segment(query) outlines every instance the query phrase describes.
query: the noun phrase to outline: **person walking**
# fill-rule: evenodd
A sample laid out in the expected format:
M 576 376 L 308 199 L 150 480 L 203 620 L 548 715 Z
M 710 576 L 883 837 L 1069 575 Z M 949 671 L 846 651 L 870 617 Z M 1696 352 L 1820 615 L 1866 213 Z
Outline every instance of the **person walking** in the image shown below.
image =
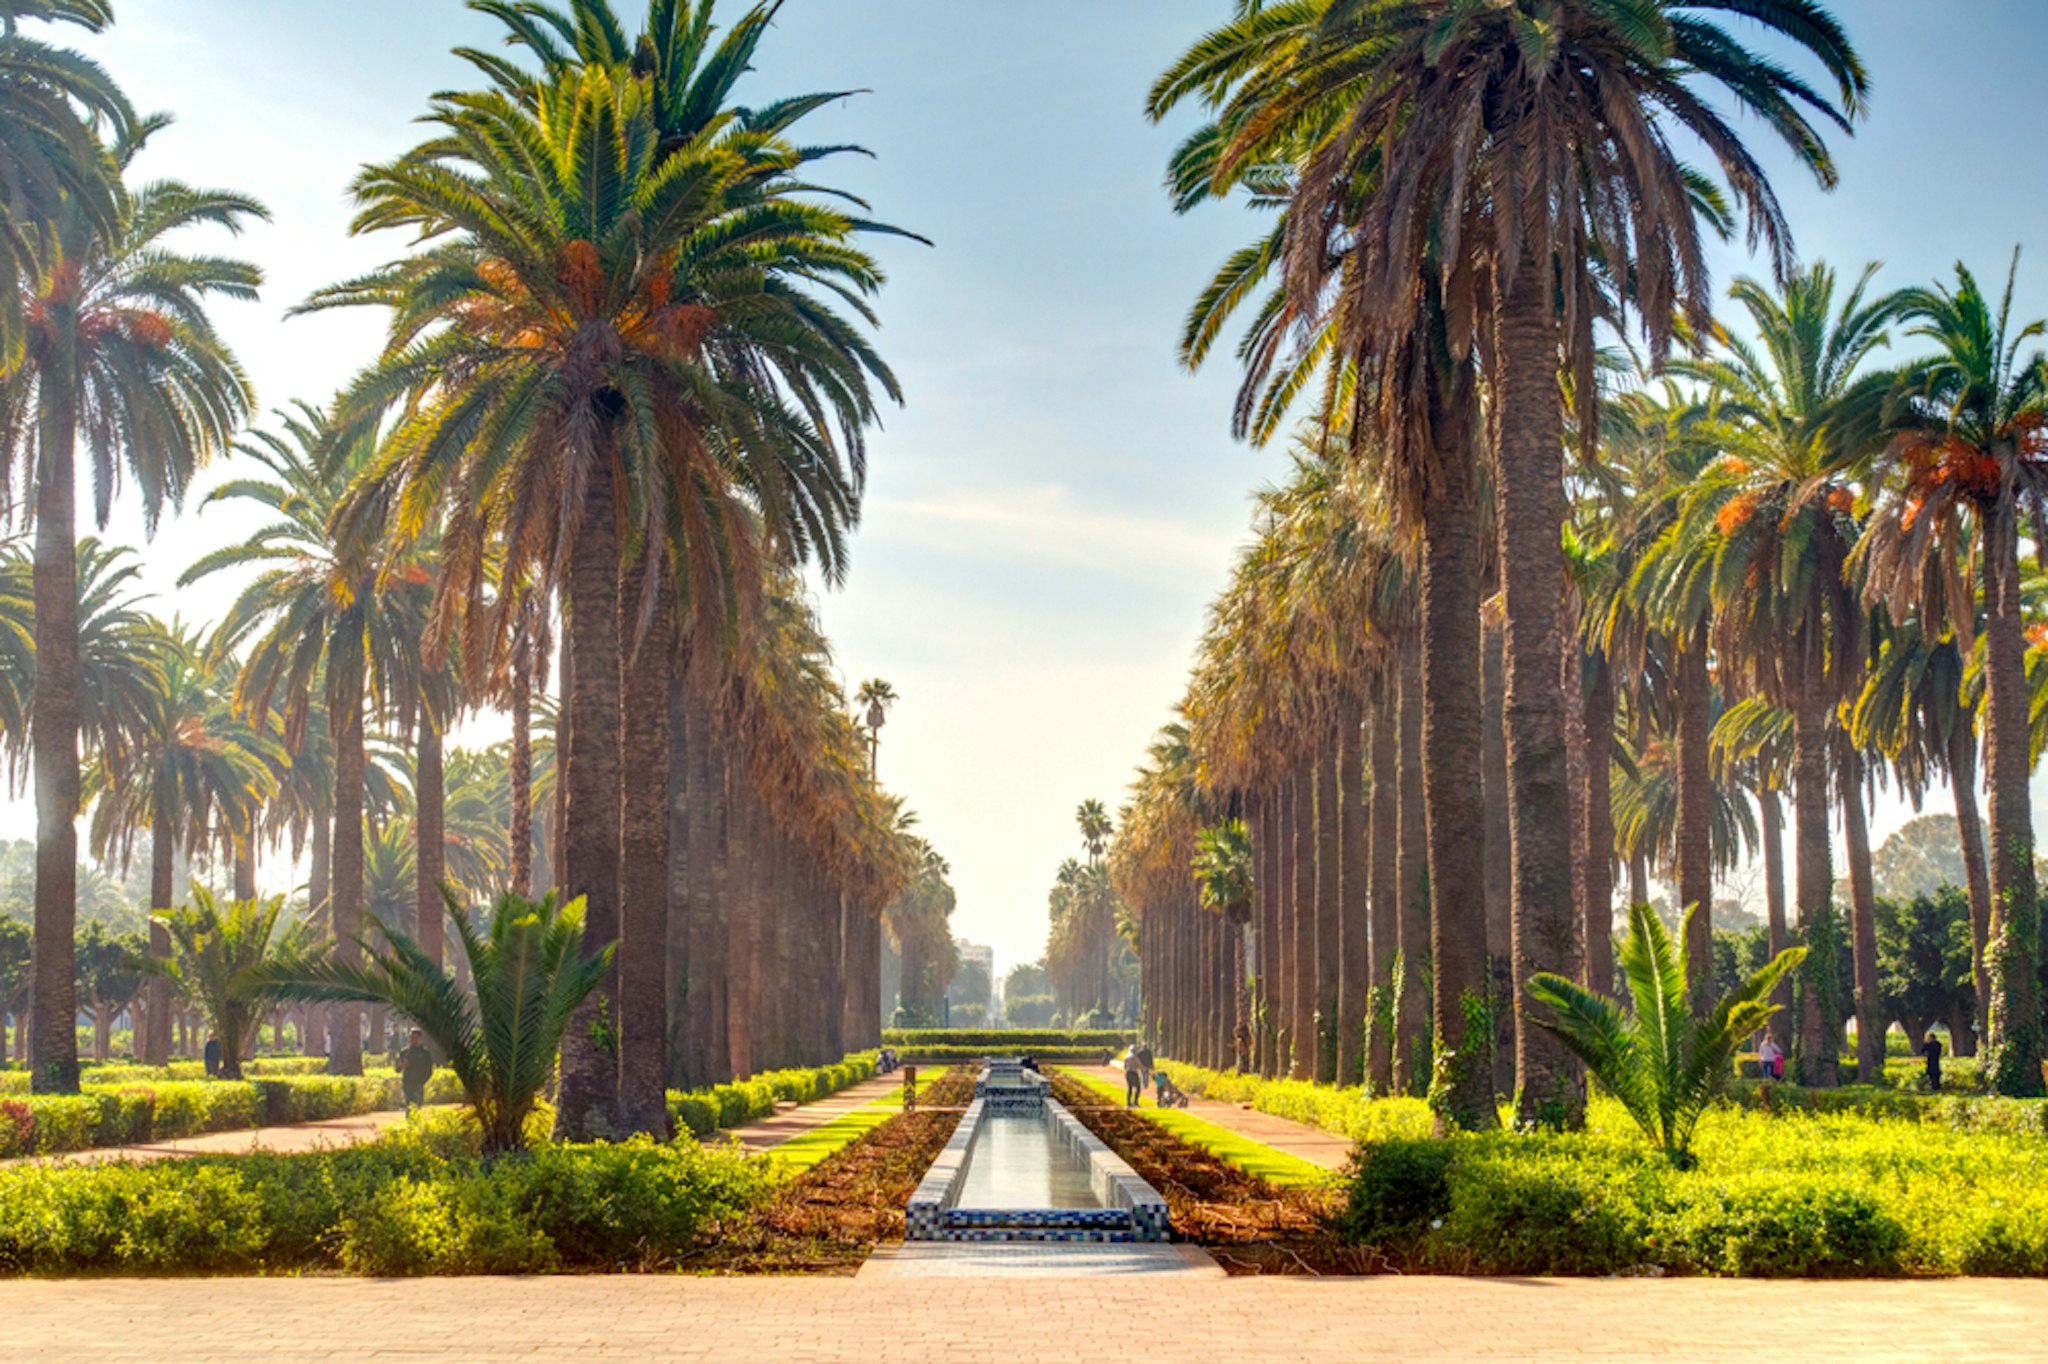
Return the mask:
M 1140 1062 L 1137 1048 L 1134 1046 L 1126 1050 L 1123 1061 L 1126 1084 L 1126 1108 L 1139 1107 L 1146 1080 L 1147 1072 Z
M 399 1054 L 401 1084 L 406 1108 L 410 1111 L 424 1106 L 426 1088 L 434 1066 L 432 1055 L 425 1043 L 421 1029 L 413 1028 L 409 1034 L 409 1044 Z
M 1782 1077 L 1783 1055 L 1772 1038 L 1767 1034 L 1760 1045 L 1757 1053 L 1760 1077 L 1765 1080 L 1774 1080 Z

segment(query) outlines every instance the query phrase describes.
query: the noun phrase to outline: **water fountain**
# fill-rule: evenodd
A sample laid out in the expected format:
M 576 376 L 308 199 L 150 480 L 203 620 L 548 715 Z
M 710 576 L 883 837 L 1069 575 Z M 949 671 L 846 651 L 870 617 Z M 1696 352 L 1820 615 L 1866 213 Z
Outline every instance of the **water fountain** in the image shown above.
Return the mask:
M 1168 1211 L 1163 1197 L 1051 1096 L 1048 1079 L 1015 1059 L 991 1059 L 977 1077 L 974 1097 L 955 1132 L 908 1203 L 906 1238 L 911 1241 L 1158 1242 L 1170 1238 Z

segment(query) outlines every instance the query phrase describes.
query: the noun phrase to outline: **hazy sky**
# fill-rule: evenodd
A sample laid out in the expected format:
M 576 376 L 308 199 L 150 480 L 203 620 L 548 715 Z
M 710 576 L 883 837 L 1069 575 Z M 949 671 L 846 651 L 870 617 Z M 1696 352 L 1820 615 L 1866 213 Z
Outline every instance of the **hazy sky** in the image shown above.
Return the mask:
M 838 162 L 830 178 L 871 198 L 877 215 L 932 238 L 933 248 L 887 243 L 882 347 L 908 394 L 873 443 L 869 494 L 847 587 L 820 600 L 844 678 L 889 677 L 903 697 L 883 736 L 881 773 L 920 812 L 923 830 L 953 863 L 959 935 L 996 946 L 999 972 L 1042 951 L 1046 888 L 1060 859 L 1078 850 L 1071 811 L 1086 796 L 1118 803 L 1146 742 L 1179 694 L 1203 613 L 1245 534 L 1248 495 L 1280 462 L 1228 440 L 1229 369 L 1188 377 L 1172 355 L 1180 317 L 1209 272 L 1254 226 L 1232 209 L 1174 218 L 1159 188 L 1165 159 L 1185 127 L 1153 128 L 1140 113 L 1149 81 L 1186 43 L 1230 12 L 1229 0 L 789 0 L 746 88 L 750 98 L 839 88 L 867 90 L 815 119 L 814 139 L 861 142 L 877 156 Z M 221 312 L 266 405 L 328 397 L 377 344 L 381 321 L 370 316 L 281 319 L 310 290 L 396 253 L 396 239 L 350 240 L 345 189 L 358 164 L 403 150 L 430 92 L 469 79 L 450 46 L 495 42 L 495 28 L 453 0 L 121 0 L 116 31 L 81 44 L 109 66 L 141 107 L 176 113 L 143 169 L 256 193 L 276 216 L 239 243 L 270 275 L 263 303 Z M 2037 71 L 2048 50 L 2048 7 L 2037 0 L 1837 0 L 1876 80 L 1870 120 L 1839 151 L 1843 188 L 1830 197 L 1787 170 L 1778 182 L 1803 250 L 1853 268 L 1881 258 L 1891 285 L 1927 280 L 1961 257 L 1995 274 L 2048 208 L 2035 157 L 2045 110 Z M 227 590 L 174 591 L 177 571 L 248 524 L 220 507 L 169 525 L 146 551 L 162 609 L 215 617 Z M 2026 307 L 2048 313 L 2048 278 L 2037 256 L 2021 270 Z M 33 834 L 27 805 L 0 807 L 7 837 Z M 140 527 L 119 517 L 113 535 L 139 544 Z M 1721 273 L 1751 268 L 1731 250 Z

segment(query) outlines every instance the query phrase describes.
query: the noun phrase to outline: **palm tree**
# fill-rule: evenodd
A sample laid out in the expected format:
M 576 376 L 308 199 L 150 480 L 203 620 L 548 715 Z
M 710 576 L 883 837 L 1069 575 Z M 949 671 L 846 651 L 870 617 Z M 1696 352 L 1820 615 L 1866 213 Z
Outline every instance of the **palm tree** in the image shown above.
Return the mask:
M 1623 280 L 1661 360 L 1679 311 L 1703 329 L 1711 311 L 1697 211 L 1716 223 L 1715 198 L 1677 157 L 1669 132 L 1682 129 L 1707 149 L 1781 267 L 1789 260 L 1788 234 L 1763 172 L 1698 87 L 1716 86 L 1778 134 L 1828 184 L 1834 173 L 1810 113 L 1846 128 L 1867 81 L 1834 19 L 1806 0 L 1768 0 L 1744 6 L 1744 15 L 1816 56 L 1839 88 L 1839 109 L 1789 70 L 1746 49 L 1714 21 L 1716 6 L 1671 0 L 1621 7 L 1602 0 L 1511 0 L 1490 4 L 1332 0 L 1314 5 L 1242 6 L 1235 20 L 1193 47 L 1155 86 L 1149 108 L 1156 118 L 1191 96 L 1219 110 L 1212 192 L 1228 192 L 1242 172 L 1286 159 L 1299 167 L 1288 195 L 1287 298 L 1299 319 L 1319 319 L 1332 298 L 1344 359 L 1382 364 L 1413 341 L 1431 281 L 1440 288 L 1454 360 L 1490 341 L 1506 621 L 1517 975 L 1571 963 L 1575 955 L 1569 830 L 1545 814 L 1565 782 L 1565 742 L 1558 685 L 1565 416 L 1559 361 L 1572 377 L 1581 442 L 1597 432 L 1593 318 L 1612 311 L 1608 283 Z M 1522 1116 L 1576 1119 L 1580 1084 L 1565 1052 L 1518 1027 Z M 1427 388 L 1381 385 L 1379 397 L 1421 424 Z
M 234 358 L 205 316 L 210 298 L 253 299 L 261 276 L 254 266 L 224 258 L 181 254 L 169 240 L 188 227 L 213 226 L 235 231 L 265 210 L 248 197 L 164 181 L 122 191 L 113 231 L 103 231 L 86 202 L 67 200 L 35 269 L 21 277 L 28 328 L 21 360 L 0 383 L 0 455 L 7 481 L 34 485 L 35 555 L 36 651 L 44 698 L 32 728 L 38 835 L 36 1053 L 34 1082 L 41 1091 L 75 1093 L 77 1081 L 70 960 L 79 804 L 80 658 L 76 558 L 76 446 L 83 437 L 91 466 L 97 520 L 104 526 L 123 473 L 134 480 L 151 530 L 166 503 L 179 503 L 197 465 L 225 446 L 250 407 L 250 390 Z M 124 173 L 160 120 L 139 126 L 112 150 Z
M 1631 1010 L 1559 976 L 1541 973 L 1529 982 L 1529 992 L 1550 1011 L 1535 1023 L 1557 1035 L 1615 1096 L 1673 1164 L 1691 1167 L 1690 1140 L 1698 1121 L 1726 1087 L 1739 1045 L 1765 1025 L 1778 1006 L 1766 1001 L 1779 980 L 1805 957 L 1806 948 L 1784 950 L 1706 1012 L 1696 1011 L 1691 1002 L 1684 930 L 1675 943 L 1649 905 L 1632 906 L 1629 931 L 1621 961 L 1635 1007 Z
M 2021 513 L 2048 492 L 2048 361 L 2026 349 L 2045 332 L 2041 321 L 2018 325 L 2011 314 L 2017 252 L 2002 296 L 1995 308 L 1970 272 L 1958 265 L 1956 286 L 1908 291 L 1899 304 L 1912 336 L 1934 343 L 1934 354 L 1905 367 L 1891 415 L 1898 431 L 1885 454 L 1888 478 L 1868 556 L 1867 591 L 1918 611 L 1926 629 L 1970 643 L 1978 611 L 1962 578 L 1974 544 L 1984 615 L 1984 747 L 1989 798 L 1991 942 L 1987 950 L 1990 1048 L 1983 1070 L 1997 1093 L 2029 1096 L 2043 1093 L 2043 1033 L 2036 972 L 2041 946 L 2029 783 L 2033 767 L 2018 545 Z
M 709 85 L 693 85 L 689 68 L 706 54 L 701 9 L 679 48 L 676 32 L 648 34 L 652 48 L 685 59 L 656 79 L 634 68 L 632 52 L 551 61 L 531 80 L 501 63 L 491 69 L 499 90 L 437 99 L 430 116 L 440 133 L 416 152 L 358 177 L 359 229 L 423 227 L 434 244 L 367 277 L 320 293 L 310 306 L 387 305 L 395 316 L 388 350 L 345 399 L 348 421 L 370 421 L 399 399 L 409 402 L 388 469 L 397 532 L 425 524 L 432 505 L 448 508 L 442 596 L 475 602 L 490 557 L 503 581 L 541 580 L 561 587 L 564 613 L 567 828 L 561 882 L 585 897 L 593 940 L 610 939 L 619 926 L 621 659 L 666 670 L 667 652 L 621 634 L 621 574 L 629 561 L 646 565 L 633 589 L 644 611 L 661 599 L 650 584 L 668 578 L 685 631 L 715 655 L 758 605 L 762 559 L 816 557 L 834 578 L 863 463 L 862 430 L 873 416 L 871 385 L 896 389 L 859 330 L 818 297 L 827 290 L 860 310 L 881 276 L 850 239 L 869 225 L 812 199 L 798 169 L 816 157 L 781 136 L 812 104 L 785 102 L 748 116 L 667 104 L 677 79 L 718 99 L 735 72 L 703 72 Z M 566 1133 L 612 1128 L 618 1069 L 581 1024 L 570 1031 L 560 1112 Z M 501 634 L 508 603 L 500 600 L 473 638 Z M 631 1015 L 650 1018 L 660 999 L 635 1001 Z M 703 116 L 701 129 L 674 123 L 670 115 Z
M 1836 276 L 1824 263 L 1794 273 L 1777 297 L 1756 280 L 1740 279 L 1731 291 L 1760 337 L 1755 346 L 1721 332 L 1716 356 L 1680 368 L 1713 390 L 1721 454 L 1688 489 L 1680 516 L 1645 566 L 1663 614 L 1675 614 L 1687 596 L 1704 588 L 1713 598 L 1715 643 L 1725 673 L 1744 672 L 1756 691 L 1792 713 L 1794 760 L 1795 899 L 1808 944 L 1801 1021 L 1802 1062 L 1809 1082 L 1834 1083 L 1837 1029 L 1827 1015 L 1835 959 L 1818 945 L 1833 930 L 1829 754 L 1840 705 L 1860 689 L 1867 620 L 1845 571 L 1858 531 L 1854 476 L 1879 439 L 1881 410 L 1893 376 L 1865 364 L 1884 345 L 1901 303 L 1897 296 L 1868 297 L 1874 267 L 1867 269 L 1837 305 Z M 1883 1032 L 1879 1002 L 1868 996 L 1857 1001 L 1867 1031 Z
M 474 984 L 473 993 L 459 987 L 452 972 L 422 952 L 412 938 L 396 927 L 378 923 L 381 944 L 360 942 L 361 961 L 342 961 L 336 954 L 307 954 L 275 964 L 263 974 L 264 989 L 274 997 L 384 1005 L 408 1018 L 452 1068 L 481 1130 L 484 1153 L 495 1156 L 525 1147 L 527 1121 L 552 1074 L 565 1031 L 577 1006 L 601 985 L 613 946 L 585 953 L 583 907 L 579 901 L 557 908 L 552 894 L 533 902 L 508 893 L 497 899 L 481 932 L 452 895 L 447 902 L 448 921 Z
M 187 584 L 218 572 L 249 567 L 263 570 L 238 596 L 219 626 L 213 647 L 216 659 L 241 653 L 233 700 L 243 714 L 266 715 L 279 704 L 287 747 L 298 748 L 317 701 L 327 716 L 333 762 L 331 927 L 344 961 L 350 960 L 361 919 L 364 872 L 365 708 L 408 707 L 414 699 L 404 680 L 418 677 L 428 607 L 426 574 L 342 515 L 347 487 L 375 458 L 375 432 L 343 440 L 319 410 L 303 404 L 277 415 L 283 432 L 259 431 L 236 448 L 266 473 L 227 481 L 208 494 L 207 503 L 239 499 L 265 508 L 277 518 L 244 540 L 203 555 L 180 579 Z M 361 1073 L 360 1020 L 344 1009 L 335 1016 L 334 1066 L 341 1075 Z
M 1244 1069 L 1244 1052 L 1251 1035 L 1243 931 L 1250 918 L 1255 874 L 1249 833 L 1242 820 L 1233 819 L 1199 832 L 1193 868 L 1203 909 L 1222 916 L 1228 926 L 1229 954 L 1230 1008 L 1232 1016 L 1233 1068 Z
M 241 1080 L 241 1058 L 262 1020 L 264 996 L 260 983 L 277 965 L 303 957 L 310 941 L 310 928 L 303 920 L 292 924 L 279 936 L 276 929 L 285 904 L 284 896 L 219 903 L 202 885 L 192 885 L 192 904 L 153 913 L 152 919 L 164 926 L 173 945 L 170 959 L 149 958 L 152 970 L 168 977 L 204 1014 L 221 1045 L 222 1079 Z
M 99 66 L 77 52 L 24 36 L 19 29 L 23 21 L 70 23 L 97 34 L 113 21 L 108 0 L 0 0 L 0 181 L 9 187 L 0 209 L 0 277 L 10 282 L 34 277 L 52 247 L 59 220 L 75 212 L 94 236 L 112 239 L 120 234 L 119 175 L 93 129 L 101 122 L 118 141 L 131 135 L 138 121 L 123 92 Z M 21 356 L 27 313 L 21 292 L 0 289 L 0 362 L 10 366 Z
M 281 744 L 232 713 L 229 681 L 207 663 L 204 641 L 176 619 L 161 630 L 156 660 L 161 679 L 127 754 L 118 763 L 102 758 L 89 767 L 86 789 L 92 804 L 91 841 L 96 857 L 127 864 L 135 834 L 146 827 L 151 833 L 150 905 L 153 916 L 173 909 L 175 862 L 180 851 L 190 858 L 210 847 L 232 856 L 236 843 L 251 838 L 265 804 L 277 791 L 276 773 L 289 762 Z M 165 1065 L 170 1053 L 170 977 L 159 974 L 148 983 L 146 1036 L 138 1036 L 138 1055 L 146 1064 Z M 151 920 L 150 955 L 167 961 L 174 945 L 166 921 Z
M 860 706 L 869 735 L 870 755 L 870 777 L 878 775 L 878 755 L 880 731 L 886 722 L 887 714 L 899 697 L 887 679 L 873 678 L 862 683 L 856 694 L 856 704 Z

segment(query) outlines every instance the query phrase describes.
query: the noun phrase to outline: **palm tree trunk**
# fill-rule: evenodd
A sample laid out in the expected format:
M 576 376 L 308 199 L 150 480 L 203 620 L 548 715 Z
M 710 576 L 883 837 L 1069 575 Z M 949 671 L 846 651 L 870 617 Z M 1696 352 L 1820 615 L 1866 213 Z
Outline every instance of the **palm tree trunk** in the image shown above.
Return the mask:
M 417 723 L 416 750 L 416 856 L 414 936 L 422 952 L 437 965 L 443 961 L 445 905 L 441 887 L 446 878 L 444 741 L 439 726 L 422 703 Z
M 1370 873 L 1364 764 L 1365 739 L 1362 702 L 1357 692 L 1347 690 L 1339 704 L 1338 737 L 1338 795 L 1340 806 L 1339 864 L 1340 870 L 1339 976 L 1336 999 L 1337 1047 L 1336 1080 L 1343 1085 L 1362 1084 L 1364 1077 L 1365 1024 L 1371 980 L 1369 905 Z
M 1293 777 L 1292 905 L 1289 953 L 1289 1011 L 1290 1039 L 1289 1076 L 1298 1079 L 1314 1079 L 1316 1072 L 1317 1041 L 1316 1036 L 1316 870 L 1315 761 L 1308 753 L 1295 762 Z
M 1315 884 L 1314 1077 L 1322 1083 L 1335 1083 L 1338 1073 L 1337 1042 L 1340 1029 L 1338 1010 L 1341 944 L 1341 815 L 1340 776 L 1343 750 L 1351 745 L 1343 737 L 1341 712 L 1334 735 L 1322 734 L 1314 769 L 1316 813 L 1315 842 L 1316 868 Z M 1226 1014 L 1219 999 L 1218 1019 Z
M 744 757 L 736 755 L 730 767 L 734 821 L 728 877 L 727 1037 L 731 1072 L 737 1078 L 749 1077 L 756 1068 L 758 987 L 763 983 L 758 976 L 758 963 L 762 934 L 762 906 L 758 872 L 761 843 L 765 832 L 760 826 L 759 809 L 746 775 Z M 918 1008 L 930 1008 L 928 976 L 930 972 L 921 943 L 915 956 L 906 943 L 904 970 L 905 1004 Z
M 1586 696 L 1584 727 L 1587 745 L 1584 812 L 1587 858 L 1583 872 L 1582 933 L 1587 989 L 1609 995 L 1614 989 L 1612 939 L 1613 923 L 1614 835 L 1611 790 L 1613 738 L 1616 706 L 1612 661 L 1603 651 L 1592 658 L 1593 678 Z
M 533 854 L 532 784 L 532 743 L 533 643 L 522 636 L 513 646 L 510 707 L 511 715 L 511 737 L 508 763 L 510 806 L 510 890 L 519 896 L 532 894 Z
M 1451 395 L 1433 404 L 1439 443 L 1437 467 L 1423 494 L 1422 650 L 1423 774 L 1429 864 L 1429 930 L 1435 1053 L 1449 1059 L 1441 1091 L 1431 1093 L 1437 1130 L 1483 1130 L 1499 1125 L 1493 1100 L 1491 994 L 1486 922 L 1483 770 L 1471 760 L 1483 746 L 1480 584 L 1484 556 L 1474 487 L 1468 405 Z
M 619 546 L 612 467 L 607 456 L 592 461 L 584 503 L 569 547 L 565 610 L 568 747 L 558 754 L 558 779 L 566 788 L 560 879 L 565 895 L 585 901 L 585 952 L 592 955 L 617 942 L 620 934 L 619 872 L 621 847 Z M 604 982 L 573 1015 L 563 1040 L 556 1129 L 562 1139 L 587 1140 L 608 1134 L 618 1108 L 618 969 L 616 958 Z
M 1791 946 L 1787 925 L 1784 869 L 1782 800 L 1777 787 L 1766 781 L 1758 792 L 1761 813 L 1769 950 L 1773 959 Z M 1767 1030 L 1782 1054 L 1790 1055 L 1792 1050 L 1793 984 L 1789 977 L 1781 980 L 1770 999 L 1779 1009 L 1773 1014 Z
M 174 820 L 167 800 L 159 792 L 152 813 L 151 900 L 152 917 L 149 929 L 149 955 L 158 961 L 168 961 L 172 954 L 169 930 L 153 916 L 173 907 L 176 847 Z M 168 1063 L 170 1048 L 171 981 L 160 973 L 149 978 L 145 987 L 147 1002 L 143 1034 L 138 1040 L 138 1054 L 146 1065 L 162 1066 Z
M 1274 1030 L 1276 1026 L 1275 994 L 1277 977 L 1277 918 L 1280 899 L 1277 851 L 1281 835 L 1278 815 L 1279 803 L 1275 792 L 1256 792 L 1251 808 L 1254 859 L 1254 912 L 1257 936 L 1253 968 L 1257 987 L 1256 1009 L 1255 1068 L 1262 1079 L 1277 1076 Z
M 1985 764 L 1989 788 L 1990 876 L 1994 920 L 1987 952 L 1990 982 L 1989 1046 L 1980 1067 L 1991 1091 L 2009 1097 L 2034 1097 L 2044 1093 L 2042 1022 L 2035 972 L 2040 939 L 2031 803 L 2030 701 L 2025 669 L 2026 643 L 2017 550 L 2017 509 L 2008 495 L 1985 521 L 1984 569 L 1987 606 L 1985 684 Z
M 1852 905 L 1852 955 L 1855 980 L 1855 1010 L 1857 1022 L 1858 1082 L 1865 1084 L 1881 1083 L 1885 1053 L 1886 1015 L 1881 1001 L 1878 972 L 1873 877 L 1870 846 L 1864 804 L 1862 755 L 1850 743 L 1843 742 L 1844 763 L 1839 774 Z
M 330 710 L 330 730 L 335 763 L 332 912 L 336 960 L 353 966 L 361 962 L 361 948 L 356 939 L 362 928 L 364 876 L 364 783 L 365 761 L 363 706 L 364 668 L 360 645 L 333 650 L 329 662 L 334 701 Z M 358 1004 L 342 1003 L 330 1006 L 330 1023 L 333 1033 L 330 1071 L 343 1075 L 360 1075 L 362 1067 L 362 1009 Z
M 1366 1082 L 1372 1094 L 1384 1096 L 1394 1091 L 1394 1044 L 1389 1025 L 1392 1019 L 1394 976 L 1400 929 L 1400 774 L 1399 770 L 1400 726 L 1398 679 L 1383 672 L 1372 713 L 1370 747 L 1371 784 L 1369 824 L 1371 885 L 1369 895 L 1371 965 L 1366 1028 Z
M 75 445 L 77 388 L 73 330 L 60 320 L 52 328 L 62 353 L 50 357 L 40 388 L 43 400 L 37 452 L 33 570 L 35 682 L 31 706 L 30 738 L 36 818 L 36 839 L 31 976 L 31 1092 L 38 1094 L 77 1094 L 79 1069 L 76 1040 L 75 931 L 80 770 L 81 678 L 75 520 Z
M 243 902 L 257 898 L 255 836 L 253 828 L 242 832 L 237 842 L 233 862 L 233 890 L 235 899 Z
M 1430 960 L 1430 900 L 1424 779 L 1423 730 L 1428 707 L 1423 683 L 1420 627 L 1411 630 L 1401 646 L 1398 934 L 1396 971 L 1394 1083 L 1397 1092 L 1419 1096 L 1427 1090 L 1432 1070 Z
M 1482 616 L 1482 657 L 1483 719 L 1481 762 L 1484 789 L 1485 883 L 1488 952 L 1497 963 L 1509 963 L 1512 949 L 1512 869 L 1505 715 L 1504 629 L 1500 618 L 1499 598 L 1489 600 Z
M 1558 338 L 1547 265 L 1529 264 L 1505 284 L 1499 317 L 1498 496 L 1505 623 L 1506 714 L 1513 877 L 1514 998 L 1517 1021 L 1517 1110 L 1521 1121 L 1577 1126 L 1584 1110 L 1583 1071 L 1556 1037 L 1529 1022 L 1522 997 L 1526 981 L 1540 971 L 1578 977 L 1577 917 L 1572 892 L 1570 820 L 1560 677 L 1559 605 L 1565 586 L 1561 530 L 1565 514 L 1562 403 L 1558 382 Z
M 621 661 L 621 792 L 620 945 L 618 958 L 619 1098 L 622 1134 L 647 1133 L 665 1140 L 671 1122 L 665 1099 L 669 1035 L 667 975 L 670 831 L 669 772 L 670 684 L 675 652 L 674 593 L 658 575 L 647 587 L 657 597 L 643 635 Z
M 1803 688 L 1794 708 L 1794 799 L 1795 893 L 1802 936 L 1817 954 L 1823 947 L 1832 952 L 1832 932 L 1821 931 L 1833 921 L 1827 746 L 1830 709 L 1821 697 L 1813 643 L 1802 639 L 1793 646 L 1808 654 Z M 1832 982 L 1835 962 L 1811 954 L 1801 968 L 1799 1051 L 1803 1084 L 1833 1086 L 1838 1082 L 1838 1028 L 1833 1020 L 1832 991 L 1815 988 L 1815 982 Z
M 1708 626 L 1704 619 L 1697 623 L 1675 657 L 1679 697 L 1677 732 L 1678 795 L 1677 832 L 1677 888 L 1681 915 L 1690 913 L 1684 944 L 1688 957 L 1690 995 L 1695 1013 L 1705 1013 L 1713 1004 L 1712 937 L 1712 902 L 1713 880 L 1711 834 L 1712 808 L 1710 752 L 1712 690 L 1708 670 Z
M 1977 756 L 1974 709 L 1957 716 L 1948 742 L 1949 772 L 1970 901 L 1970 918 L 1972 945 L 1972 978 L 1977 1002 L 1973 1032 L 1981 1036 L 1989 1015 L 1989 980 L 1985 955 L 1990 932 L 1991 895 L 1983 829 L 1977 798 Z M 1961 1050 L 1961 1038 L 1956 1039 L 1958 1054 L 1974 1054 Z

